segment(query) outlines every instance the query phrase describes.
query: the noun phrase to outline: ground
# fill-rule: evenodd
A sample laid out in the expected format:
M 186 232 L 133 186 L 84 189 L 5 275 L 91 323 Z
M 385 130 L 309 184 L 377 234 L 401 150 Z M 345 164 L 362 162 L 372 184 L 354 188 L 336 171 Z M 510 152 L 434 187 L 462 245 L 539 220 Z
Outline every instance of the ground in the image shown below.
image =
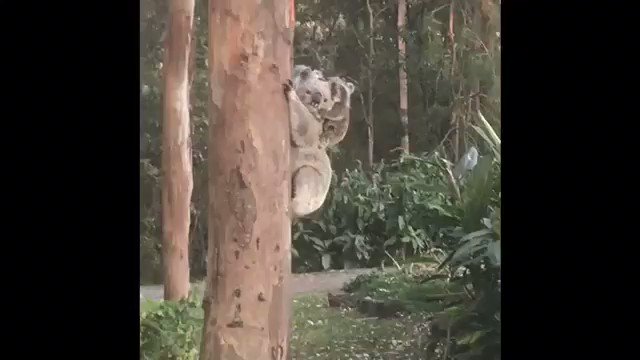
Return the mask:
M 375 269 L 352 269 L 348 270 L 341 270 L 315 273 L 297 274 L 293 274 L 292 284 L 291 285 L 293 293 L 297 294 L 319 292 L 325 292 L 338 290 L 347 282 L 352 280 L 359 275 L 369 273 L 375 271 Z M 141 298 L 156 300 L 162 299 L 163 295 L 163 289 L 162 285 L 140 286 L 140 292 Z M 200 284 L 195 284 L 192 290 L 202 292 L 203 288 Z
M 316 359 L 321 360 L 379 360 L 424 359 L 416 349 L 423 348 L 426 340 L 424 333 L 425 313 L 414 314 L 397 318 L 381 319 L 366 316 L 356 311 L 329 307 L 327 301 L 327 292 L 340 290 L 344 284 L 359 275 L 376 271 L 373 269 L 353 269 L 345 271 L 335 271 L 305 274 L 293 274 L 292 287 L 294 293 L 291 350 L 292 360 Z M 143 286 L 140 291 L 143 297 L 153 299 L 162 299 L 162 286 Z M 194 286 L 195 291 L 202 291 L 201 283 Z
M 422 348 L 426 341 L 425 332 L 422 326 L 425 322 L 424 315 L 418 314 L 392 319 L 381 319 L 366 317 L 354 310 L 342 310 L 328 307 L 326 293 L 297 295 L 294 299 L 294 317 L 291 344 L 292 360 L 318 359 L 329 360 L 380 360 L 425 359 L 417 349 Z

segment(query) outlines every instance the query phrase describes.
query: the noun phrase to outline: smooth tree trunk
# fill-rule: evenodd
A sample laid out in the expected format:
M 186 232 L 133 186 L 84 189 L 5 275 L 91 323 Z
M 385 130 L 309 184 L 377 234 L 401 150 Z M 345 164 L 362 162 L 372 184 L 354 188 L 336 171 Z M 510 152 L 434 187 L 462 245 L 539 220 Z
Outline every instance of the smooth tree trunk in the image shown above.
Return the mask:
M 176 301 L 189 296 L 189 251 L 190 205 L 193 186 L 189 107 L 189 65 L 191 52 L 194 0 L 169 0 L 169 27 L 165 43 L 164 74 L 165 78 L 162 156 L 163 181 L 162 190 L 162 228 L 163 232 L 162 257 L 164 276 L 164 300 Z
M 405 28 L 407 13 L 407 4 L 406 0 L 398 0 L 398 17 L 397 21 L 398 37 L 399 74 L 400 109 L 400 120 L 402 129 L 401 148 L 404 153 L 409 153 L 409 148 L 408 101 L 408 82 L 406 70 L 406 45 L 404 37 L 405 33 Z
M 449 22 L 448 35 L 450 44 L 451 62 L 451 71 L 450 76 L 452 82 L 455 78 L 457 62 L 457 58 L 454 27 L 456 5 L 455 0 L 451 0 L 449 8 Z M 451 125 L 454 129 L 453 144 L 452 143 L 453 157 L 450 159 L 454 162 L 458 161 L 460 156 L 459 147 L 460 147 L 461 123 L 456 102 L 454 101 L 452 108 L 451 121 Z M 456 99 L 457 95 L 454 89 L 452 89 L 452 98 Z
M 290 78 L 292 69 L 293 19 L 291 15 L 292 0 L 209 0 L 209 61 L 212 122 L 209 135 L 209 238 L 207 287 L 203 301 L 205 315 L 200 360 L 282 360 L 288 357 L 290 311 L 291 299 L 288 286 L 291 272 L 291 223 L 289 212 L 290 190 L 290 141 L 288 105 L 282 87 Z

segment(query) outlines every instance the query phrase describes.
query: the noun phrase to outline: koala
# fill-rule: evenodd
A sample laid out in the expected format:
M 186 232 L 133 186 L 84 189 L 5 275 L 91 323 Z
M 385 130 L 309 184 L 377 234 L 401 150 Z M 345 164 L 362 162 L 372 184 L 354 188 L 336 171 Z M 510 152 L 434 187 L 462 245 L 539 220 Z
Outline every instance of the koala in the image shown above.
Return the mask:
M 333 104 L 330 110 L 321 114 L 323 117 L 323 128 L 320 141 L 324 146 L 332 146 L 343 140 L 346 135 L 349 126 L 350 118 L 351 96 L 355 90 L 355 85 L 338 77 L 331 77 L 327 79 L 330 85 L 331 96 Z
M 323 130 L 322 125 L 322 119 L 317 112 L 312 112 L 315 108 L 310 104 L 303 103 L 290 83 L 284 86 L 289 104 L 292 142 L 290 158 L 291 163 L 292 185 L 291 210 L 294 218 L 299 218 L 310 214 L 318 209 L 322 205 L 330 187 L 332 172 L 330 160 L 320 139 Z
M 293 80 L 285 88 L 290 110 L 292 144 L 291 153 L 292 191 L 291 207 L 294 218 L 303 217 L 312 213 L 322 206 L 330 188 L 332 173 L 331 163 L 326 151 L 327 146 L 336 144 L 343 139 L 348 128 L 350 105 L 350 97 L 354 90 L 354 85 L 337 77 L 325 78 L 322 72 L 303 65 L 294 67 Z

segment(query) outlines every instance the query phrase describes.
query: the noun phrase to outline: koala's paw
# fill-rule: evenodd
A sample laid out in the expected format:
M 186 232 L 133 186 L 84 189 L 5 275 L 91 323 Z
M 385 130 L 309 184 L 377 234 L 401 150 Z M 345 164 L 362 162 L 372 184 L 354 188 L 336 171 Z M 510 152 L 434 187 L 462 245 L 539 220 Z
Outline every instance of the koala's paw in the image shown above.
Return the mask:
M 288 95 L 293 89 L 293 83 L 290 79 L 285 83 L 283 84 L 283 88 L 285 95 Z

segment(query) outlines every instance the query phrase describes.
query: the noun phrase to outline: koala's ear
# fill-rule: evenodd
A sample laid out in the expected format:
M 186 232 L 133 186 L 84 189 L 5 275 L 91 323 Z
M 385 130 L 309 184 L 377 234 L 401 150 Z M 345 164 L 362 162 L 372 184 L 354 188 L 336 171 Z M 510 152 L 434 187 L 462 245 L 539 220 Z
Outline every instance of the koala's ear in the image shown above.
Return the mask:
M 345 85 L 350 95 L 355 91 L 355 85 L 353 83 L 349 82 L 348 81 Z

